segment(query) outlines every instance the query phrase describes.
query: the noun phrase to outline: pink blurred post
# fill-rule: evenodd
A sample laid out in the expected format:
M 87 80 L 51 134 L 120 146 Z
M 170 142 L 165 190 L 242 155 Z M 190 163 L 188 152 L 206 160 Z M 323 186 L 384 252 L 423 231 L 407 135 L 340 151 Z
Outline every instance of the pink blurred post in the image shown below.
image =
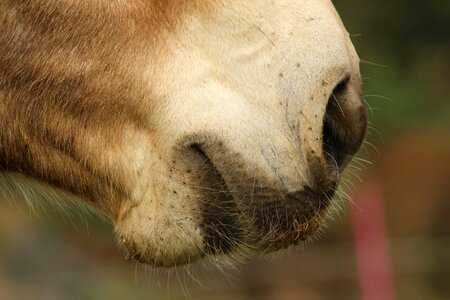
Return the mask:
M 350 215 L 351 219 L 358 274 L 362 300 L 394 300 L 396 297 L 390 259 L 389 242 L 387 235 L 386 228 L 381 185 L 375 181 L 365 183 L 354 198 L 355 205 L 351 205 Z

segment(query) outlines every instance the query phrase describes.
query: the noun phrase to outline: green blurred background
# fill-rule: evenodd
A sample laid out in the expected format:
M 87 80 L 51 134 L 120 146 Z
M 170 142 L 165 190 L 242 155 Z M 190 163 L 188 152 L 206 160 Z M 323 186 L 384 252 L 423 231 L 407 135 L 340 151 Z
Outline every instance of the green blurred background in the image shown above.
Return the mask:
M 334 2 L 349 32 L 361 58 L 365 100 L 370 108 L 371 128 L 367 144 L 359 155 L 373 163 L 358 173 L 365 183 L 355 182 L 354 195 L 363 195 L 364 186 L 371 184 L 381 192 L 385 214 L 388 247 L 386 260 L 392 273 L 385 276 L 392 286 L 392 299 L 450 299 L 450 7 L 450 0 L 419 0 L 340 0 Z M 108 223 L 93 219 L 86 222 L 80 217 L 67 218 L 52 212 L 30 217 L 23 203 L 13 204 L 0 200 L 0 299 L 182 299 L 189 296 L 195 299 L 371 299 L 365 296 L 350 217 L 354 214 L 369 214 L 357 197 L 329 227 L 318 242 L 301 249 L 292 250 L 273 259 L 258 259 L 241 266 L 239 271 L 227 270 L 219 271 L 198 266 L 189 270 L 202 284 L 190 278 L 186 271 L 156 272 L 126 261 L 115 246 L 112 228 Z

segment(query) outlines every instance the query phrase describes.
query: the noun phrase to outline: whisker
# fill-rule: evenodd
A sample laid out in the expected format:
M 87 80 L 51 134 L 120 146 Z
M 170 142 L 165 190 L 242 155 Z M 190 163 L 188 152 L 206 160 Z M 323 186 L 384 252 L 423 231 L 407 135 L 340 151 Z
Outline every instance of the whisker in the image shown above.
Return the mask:
M 372 62 L 368 61 L 369 60 L 360 59 L 360 61 L 363 65 L 364 64 L 380 67 L 390 67 L 387 65 L 385 65 Z
M 390 102 L 394 102 L 393 101 L 391 98 L 384 96 L 376 94 L 364 94 L 364 97 L 365 99 L 370 98 L 375 98 L 385 100 Z

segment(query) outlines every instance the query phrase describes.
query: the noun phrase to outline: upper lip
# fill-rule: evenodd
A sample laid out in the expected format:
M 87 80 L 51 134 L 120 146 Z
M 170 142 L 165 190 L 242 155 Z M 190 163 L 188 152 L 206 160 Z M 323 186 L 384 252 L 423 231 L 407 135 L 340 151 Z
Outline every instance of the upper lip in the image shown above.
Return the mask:
M 202 162 L 204 166 L 199 172 L 207 172 L 200 177 L 207 181 L 201 184 L 209 190 L 217 190 L 213 193 L 203 193 L 206 200 L 202 203 L 204 236 L 209 253 L 216 253 L 217 249 L 222 254 L 234 248 L 238 244 L 253 245 L 257 250 L 270 251 L 289 245 L 297 243 L 299 239 L 304 239 L 317 228 L 323 213 L 328 207 L 336 188 L 336 181 L 330 179 L 330 175 L 324 174 L 314 182 L 313 187 L 307 186 L 300 187 L 297 191 L 288 191 L 281 187 L 273 187 L 269 184 L 240 174 L 238 185 L 226 181 L 208 154 L 208 148 L 199 144 L 191 144 L 190 148 Z M 328 169 L 322 165 L 318 172 L 323 172 Z

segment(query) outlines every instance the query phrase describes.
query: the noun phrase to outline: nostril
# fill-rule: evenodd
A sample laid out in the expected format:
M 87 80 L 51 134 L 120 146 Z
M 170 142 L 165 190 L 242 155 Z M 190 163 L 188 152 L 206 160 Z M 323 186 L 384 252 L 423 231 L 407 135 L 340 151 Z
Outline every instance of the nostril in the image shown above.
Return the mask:
M 343 163 L 344 157 L 343 152 L 338 149 L 343 149 L 342 144 L 333 131 L 333 126 L 327 117 L 325 119 L 323 126 L 323 151 L 325 159 L 329 162 L 329 164 L 333 165 L 333 163 L 339 168 Z
M 348 76 L 347 76 L 339 82 L 333 90 L 329 100 L 332 98 L 336 99 L 336 98 L 344 96 L 348 87 L 350 81 L 350 77 Z
M 363 140 L 367 125 L 367 120 L 365 108 L 362 101 L 360 83 L 348 76 L 339 82 L 333 90 L 329 98 L 326 108 L 323 124 L 323 148 L 324 156 L 330 164 L 337 165 L 338 168 L 343 168 L 351 156 L 357 152 Z

